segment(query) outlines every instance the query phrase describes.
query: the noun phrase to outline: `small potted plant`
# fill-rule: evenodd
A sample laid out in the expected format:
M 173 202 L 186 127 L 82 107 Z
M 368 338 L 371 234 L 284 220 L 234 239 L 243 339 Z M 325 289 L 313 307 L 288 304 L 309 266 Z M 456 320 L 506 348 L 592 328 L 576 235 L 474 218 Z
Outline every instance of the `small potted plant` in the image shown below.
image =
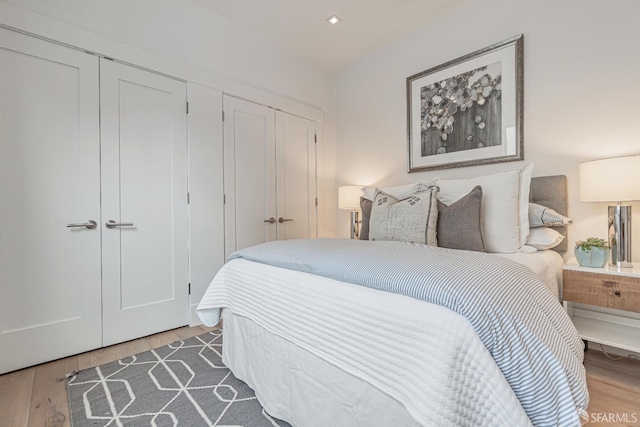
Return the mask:
M 590 237 L 585 241 L 577 241 L 574 251 L 577 260 L 580 265 L 586 267 L 601 268 L 607 265 L 610 255 L 610 249 L 606 240 L 594 237 Z

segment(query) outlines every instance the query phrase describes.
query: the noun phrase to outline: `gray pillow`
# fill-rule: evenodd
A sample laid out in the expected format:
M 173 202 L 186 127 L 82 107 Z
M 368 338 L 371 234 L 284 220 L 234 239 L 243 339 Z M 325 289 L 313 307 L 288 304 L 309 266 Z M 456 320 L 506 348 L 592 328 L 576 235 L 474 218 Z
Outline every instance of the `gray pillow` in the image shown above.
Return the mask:
M 484 252 L 486 251 L 481 230 L 481 214 L 482 190 L 481 186 L 476 186 L 465 196 L 448 206 L 438 200 L 438 217 L 437 236 L 438 246 L 445 248 Z
M 362 215 L 361 222 L 359 237 L 360 240 L 369 240 L 369 228 L 370 218 L 372 206 L 372 201 L 368 200 L 363 197 L 360 198 L 360 203 Z
M 393 196 L 380 190 L 376 191 L 372 205 L 370 220 L 369 233 L 370 240 L 389 241 L 401 241 L 426 244 L 432 246 L 437 246 L 436 233 L 438 212 L 436 195 L 438 187 L 432 187 L 427 190 L 413 195 L 403 200 L 399 200 Z

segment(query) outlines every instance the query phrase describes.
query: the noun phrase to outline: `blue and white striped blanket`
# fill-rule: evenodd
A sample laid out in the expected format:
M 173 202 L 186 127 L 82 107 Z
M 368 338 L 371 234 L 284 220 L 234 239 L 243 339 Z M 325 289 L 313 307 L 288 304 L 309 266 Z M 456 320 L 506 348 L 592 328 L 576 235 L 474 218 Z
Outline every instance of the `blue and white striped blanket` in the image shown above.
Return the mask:
M 534 426 L 580 426 L 579 415 L 588 407 L 588 394 L 583 359 L 583 344 L 570 320 L 551 293 L 531 270 L 517 263 L 488 254 L 450 250 L 422 245 L 397 242 L 377 242 L 331 239 L 293 240 L 272 242 L 237 251 L 228 260 L 239 258 L 405 295 L 445 307 L 463 316 L 468 320 L 502 372 Z

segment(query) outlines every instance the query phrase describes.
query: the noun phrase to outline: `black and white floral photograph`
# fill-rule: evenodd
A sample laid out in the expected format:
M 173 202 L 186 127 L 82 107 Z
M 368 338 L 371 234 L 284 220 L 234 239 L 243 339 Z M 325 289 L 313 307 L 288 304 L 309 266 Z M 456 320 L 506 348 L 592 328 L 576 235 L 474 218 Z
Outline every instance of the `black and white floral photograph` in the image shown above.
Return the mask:
M 523 159 L 522 139 L 522 35 L 514 38 L 407 78 L 409 172 L 434 169 L 440 169 Z
M 433 155 L 464 150 L 485 148 L 501 144 L 501 93 L 501 70 L 500 63 L 495 63 L 488 66 L 481 67 L 452 77 L 441 82 L 436 82 L 421 88 L 421 153 L 423 157 Z

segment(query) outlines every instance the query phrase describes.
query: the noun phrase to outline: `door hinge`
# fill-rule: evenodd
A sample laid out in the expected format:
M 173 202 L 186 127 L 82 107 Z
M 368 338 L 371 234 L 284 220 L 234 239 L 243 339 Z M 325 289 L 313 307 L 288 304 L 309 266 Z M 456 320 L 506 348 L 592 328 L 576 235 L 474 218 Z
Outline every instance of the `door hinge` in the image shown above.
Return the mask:
M 315 198 L 315 206 L 318 206 L 318 198 Z
M 224 123 L 225 119 L 225 114 L 223 109 L 222 114 L 222 120 Z
M 186 105 L 186 113 L 189 114 L 189 102 L 187 102 Z
M 187 203 L 190 204 L 190 192 L 188 192 L 187 195 Z
M 188 287 L 188 294 L 191 295 L 191 285 L 189 282 Z
M 226 204 L 226 194 L 224 194 L 223 197 L 223 204 Z
M 314 140 L 317 145 L 317 134 L 314 135 Z

